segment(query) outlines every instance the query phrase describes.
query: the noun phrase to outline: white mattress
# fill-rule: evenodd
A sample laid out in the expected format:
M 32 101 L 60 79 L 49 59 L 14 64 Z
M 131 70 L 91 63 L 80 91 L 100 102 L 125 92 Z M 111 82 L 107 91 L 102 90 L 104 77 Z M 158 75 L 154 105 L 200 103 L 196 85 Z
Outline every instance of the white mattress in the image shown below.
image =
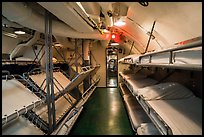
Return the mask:
M 44 135 L 44 134 L 41 130 L 34 126 L 31 122 L 20 116 L 20 117 L 11 123 L 3 127 L 2 128 L 2 135 Z
M 54 84 L 55 82 L 56 86 L 54 86 L 54 93 L 60 92 L 59 91 L 57 88 L 57 87 L 61 90 L 67 86 L 70 82 L 70 80 L 60 72 L 53 72 L 53 77 L 55 78 L 54 80 Z M 46 85 L 46 81 L 43 83 L 43 80 L 44 81 L 46 77 L 46 73 L 39 73 L 41 74 L 31 75 L 30 74 L 30 78 L 40 87 L 41 86 L 42 82 L 43 84 L 42 88 L 43 89 L 44 89 Z M 56 78 L 57 80 L 57 81 L 55 80 Z M 60 85 L 58 83 L 59 81 Z M 46 93 L 46 88 L 45 91 Z
M 21 83 L 18 81 L 14 79 L 6 81 L 7 80 L 2 80 L 2 118 L 6 115 L 8 116 L 16 112 L 15 111 L 15 110 L 19 110 L 25 108 L 22 106 L 26 106 L 25 107 L 30 105 L 34 103 L 32 102 L 36 102 L 40 100 L 40 98 L 39 98 L 28 89 Z
M 198 65 L 202 65 L 202 47 L 198 47 L 200 48 L 197 48 L 189 50 L 178 51 L 174 52 L 174 55 L 173 56 L 175 57 L 174 62 L 174 64 L 189 64 Z
M 14 60 L 18 61 L 33 61 L 33 59 L 24 57 L 19 57 Z
M 150 105 L 160 116 L 167 124 L 172 130 L 173 134 L 176 135 L 202 135 L 202 100 L 194 96 L 189 98 L 174 100 L 157 100 L 147 101 Z
M 127 80 L 128 79 L 136 79 L 134 80 L 139 79 L 143 79 L 147 77 L 147 76 L 140 74 L 127 74 L 123 76 L 125 77 L 124 78 Z
M 135 132 L 137 129 L 141 124 L 142 123 L 151 122 L 151 121 L 148 116 L 147 116 L 145 112 L 137 101 L 135 97 L 133 96 L 124 95 L 123 98 L 124 96 L 124 102 L 125 100 L 126 107 L 128 111 L 128 114 L 130 118 L 132 127 Z
M 57 121 L 63 116 L 65 112 L 67 112 L 71 107 L 71 105 L 63 96 L 61 97 L 56 101 L 55 100 L 55 105 L 56 121 Z M 36 112 L 36 114 L 40 116 L 43 120 L 48 121 L 48 112 L 47 105 L 40 107 L 36 109 L 33 110 Z M 77 101 L 73 98 L 73 97 L 67 94 L 64 94 L 66 97 L 71 99 L 73 104 L 74 103 Z
M 178 83 L 172 82 L 164 82 L 166 83 L 161 83 L 159 84 L 146 87 L 138 89 L 138 95 L 142 96 L 144 100 L 150 100 L 167 99 L 181 99 L 190 97 L 195 95 L 191 91 L 182 85 Z
M 151 59 L 151 63 L 160 64 L 169 64 L 169 62 L 170 52 L 165 52 L 167 53 L 161 53 L 153 55 L 152 55 Z
M 138 80 L 133 79 L 129 79 L 127 80 L 128 84 L 132 86 L 133 90 L 133 93 L 132 91 L 133 95 L 138 95 L 138 89 L 140 88 L 144 88 L 144 87 L 153 85 L 157 83 L 157 81 L 149 78 L 144 78 L 146 79 L 136 79 Z

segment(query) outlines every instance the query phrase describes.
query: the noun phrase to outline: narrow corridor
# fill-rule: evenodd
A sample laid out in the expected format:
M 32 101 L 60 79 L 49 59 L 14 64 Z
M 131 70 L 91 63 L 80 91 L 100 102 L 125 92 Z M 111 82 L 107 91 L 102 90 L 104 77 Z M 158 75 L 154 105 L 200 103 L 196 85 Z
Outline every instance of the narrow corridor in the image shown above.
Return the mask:
M 117 88 L 97 88 L 91 96 L 85 105 L 83 110 L 72 129 L 70 133 L 70 135 L 133 135 L 133 133 L 124 104 L 123 104 L 119 89 Z

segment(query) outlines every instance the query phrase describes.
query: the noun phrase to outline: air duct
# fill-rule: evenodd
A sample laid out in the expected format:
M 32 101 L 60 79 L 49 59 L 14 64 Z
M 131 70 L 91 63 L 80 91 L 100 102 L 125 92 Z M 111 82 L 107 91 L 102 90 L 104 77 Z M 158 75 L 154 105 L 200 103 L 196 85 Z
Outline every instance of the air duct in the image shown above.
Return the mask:
M 17 2 L 2 2 L 2 15 L 4 16 L 11 21 L 13 21 L 18 23 L 24 26 L 40 32 L 44 33 L 45 26 L 44 19 L 45 21 L 44 16 L 34 11 L 23 3 Z M 105 35 L 107 34 L 102 35 L 97 31 L 96 31 L 92 33 L 81 33 L 74 30 L 70 27 L 64 23 L 59 21 L 53 20 L 52 25 L 53 25 L 52 28 L 53 35 L 65 37 L 77 38 L 88 39 L 92 39 L 107 40 L 108 38 L 109 37 Z
M 15 56 L 16 58 L 17 53 L 19 53 L 19 52 L 22 47 L 26 47 L 31 46 L 35 43 L 36 43 L 36 42 L 40 37 L 40 33 L 39 32 L 35 32 L 35 33 L 32 39 L 31 39 L 26 43 L 21 44 L 17 45 L 15 49 L 14 49 L 10 55 L 10 60 L 12 60 Z
M 76 14 L 75 9 L 71 7 L 69 3 L 63 2 L 38 2 L 38 4 L 39 4 L 50 12 L 57 17 L 62 21 L 68 25 L 75 30 L 79 32 L 88 33 L 93 32 L 93 28 L 86 23 L 83 19 L 83 18 Z

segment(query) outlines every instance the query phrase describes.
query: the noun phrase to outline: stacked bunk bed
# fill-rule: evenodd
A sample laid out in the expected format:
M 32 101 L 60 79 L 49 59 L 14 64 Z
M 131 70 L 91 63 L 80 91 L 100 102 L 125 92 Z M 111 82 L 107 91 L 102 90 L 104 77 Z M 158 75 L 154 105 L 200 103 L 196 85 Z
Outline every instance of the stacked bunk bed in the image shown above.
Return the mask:
M 122 72 L 118 72 L 121 79 L 120 87 L 121 91 L 133 129 L 137 135 L 202 135 L 202 99 L 194 94 L 191 90 L 179 83 L 171 81 L 167 82 L 163 82 L 153 79 L 139 71 L 135 72 L 131 70 L 125 70 Z M 197 71 L 202 71 L 202 41 L 197 41 L 193 43 L 193 44 L 154 53 L 150 53 L 143 55 L 137 55 L 135 54 L 127 56 L 119 60 L 119 63 L 127 64 L 132 65 L 135 67 L 141 67 L 142 69 L 146 67 L 159 67 L 173 69 L 177 69 Z
M 42 100 L 32 92 L 28 89 L 20 82 L 19 82 L 15 76 L 8 76 L 7 78 L 2 80 L 2 134 L 5 135 L 9 135 L 7 134 L 14 135 L 23 135 L 30 134 L 39 135 L 43 135 L 44 133 L 40 128 L 36 127 L 33 123 L 28 120 L 27 121 L 25 117 L 23 114 L 27 113 L 33 109 L 38 107 L 44 104 L 44 101 Z
M 5 75 L 2 81 L 3 88 L 2 89 L 3 106 L 2 117 L 2 130 L 3 134 L 48 134 L 48 109 L 46 95 L 46 73 L 39 69 L 35 69 L 30 72 L 25 73 L 21 76 L 15 76 Z M 93 76 L 100 67 L 100 65 L 93 67 L 88 66 L 82 68 L 81 72 L 71 79 L 63 71 L 59 69 L 55 69 L 53 72 L 54 98 L 55 102 L 56 128 L 52 133 L 54 135 L 67 135 L 70 131 L 76 120 L 80 114 L 83 108 L 83 105 L 88 99 L 96 88 L 96 84 L 100 81 L 100 77 L 90 84 L 89 88 L 85 90 L 79 90 L 78 86 L 83 82 L 83 80 L 89 76 Z M 16 96 L 21 101 L 17 102 Z M 34 131 L 32 127 L 37 128 Z M 28 126 L 25 124 L 32 123 Z M 13 124 L 14 121 L 17 124 Z M 19 126 L 20 123 L 23 126 Z M 31 126 L 31 128 L 27 127 Z

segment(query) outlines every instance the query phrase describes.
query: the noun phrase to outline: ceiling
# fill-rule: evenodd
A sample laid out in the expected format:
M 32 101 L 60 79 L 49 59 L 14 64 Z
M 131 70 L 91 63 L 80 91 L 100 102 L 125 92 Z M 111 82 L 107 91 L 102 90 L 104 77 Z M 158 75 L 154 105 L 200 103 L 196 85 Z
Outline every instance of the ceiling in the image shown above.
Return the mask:
M 24 37 L 20 36 L 22 39 L 26 39 L 33 35 L 33 30 L 35 30 L 44 33 L 44 20 L 45 10 L 48 10 L 52 15 L 53 35 L 60 41 L 63 39 L 84 39 L 105 40 L 109 41 L 111 38 L 110 33 L 117 33 L 121 37 L 120 45 L 135 45 L 134 52 L 140 54 L 144 53 L 147 46 L 151 31 L 153 36 L 150 41 L 147 51 L 151 51 L 160 50 L 176 46 L 175 43 L 176 43 L 198 37 L 202 37 L 202 2 L 149 2 L 148 6 L 144 6 L 137 2 L 80 2 L 27 2 L 23 3 L 19 2 L 2 2 L 2 31 L 13 33 L 16 28 L 24 29 L 28 33 Z M 113 20 L 117 18 L 123 19 L 126 23 L 124 26 L 120 27 L 113 25 Z M 102 27 L 108 29 L 109 33 L 104 32 Z

